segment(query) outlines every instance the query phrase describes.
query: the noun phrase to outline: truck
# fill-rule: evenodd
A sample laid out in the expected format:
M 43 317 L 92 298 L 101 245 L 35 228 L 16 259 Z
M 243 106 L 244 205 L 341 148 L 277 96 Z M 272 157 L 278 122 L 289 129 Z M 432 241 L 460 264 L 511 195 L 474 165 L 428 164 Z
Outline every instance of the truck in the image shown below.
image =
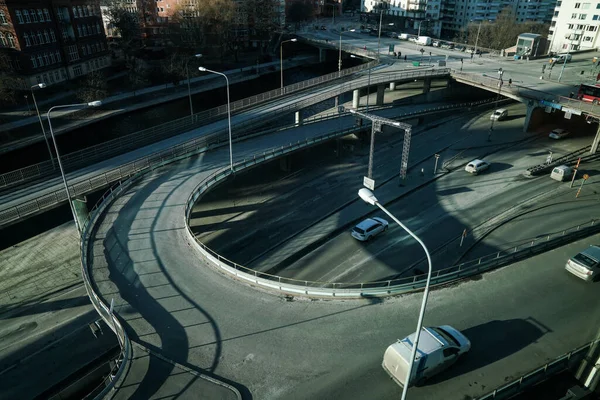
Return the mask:
M 419 36 L 417 40 L 417 43 L 422 45 L 425 46 L 430 46 L 432 43 L 432 38 L 427 36 Z

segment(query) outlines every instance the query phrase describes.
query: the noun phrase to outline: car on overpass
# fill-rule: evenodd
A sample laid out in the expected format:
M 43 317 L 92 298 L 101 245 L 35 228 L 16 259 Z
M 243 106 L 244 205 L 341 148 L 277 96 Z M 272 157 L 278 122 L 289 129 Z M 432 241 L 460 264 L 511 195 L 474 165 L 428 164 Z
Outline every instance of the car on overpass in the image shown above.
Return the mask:
M 360 241 L 369 241 L 373 237 L 380 233 L 385 232 L 388 228 L 388 222 L 384 219 L 377 217 L 369 218 L 364 220 L 354 227 L 352 231 L 352 236 L 356 239 Z
M 430 378 L 451 366 L 464 354 L 470 350 L 471 346 L 469 339 L 456 329 L 447 325 L 436 327 L 423 327 L 419 339 L 418 348 L 411 373 L 409 385 L 421 386 Z M 398 385 L 404 387 L 416 332 L 407 337 L 392 344 L 385 351 L 382 364 L 383 368 Z

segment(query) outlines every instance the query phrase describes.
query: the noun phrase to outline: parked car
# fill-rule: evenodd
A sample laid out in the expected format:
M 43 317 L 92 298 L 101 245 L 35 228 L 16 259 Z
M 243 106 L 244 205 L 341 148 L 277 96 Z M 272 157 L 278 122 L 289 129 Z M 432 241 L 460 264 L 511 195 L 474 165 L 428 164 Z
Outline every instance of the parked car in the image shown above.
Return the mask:
M 569 166 L 565 165 L 559 165 L 561 166 L 556 166 L 552 171 L 550 175 L 551 178 L 560 182 L 570 179 L 573 173 L 573 169 Z
M 600 247 L 592 245 L 592 246 L 576 255 L 567 261 L 565 268 L 567 271 L 584 280 L 590 282 L 595 281 L 600 273 Z
M 447 325 L 436 327 L 423 327 L 420 335 L 418 346 L 408 386 L 424 384 L 426 380 L 453 365 L 461 356 L 469 351 L 471 347 L 469 339 L 456 329 Z M 383 357 L 382 367 L 398 385 L 403 387 L 406 383 L 406 377 L 416 332 L 407 337 L 394 343 L 387 348 Z
M 555 63 L 560 63 L 565 62 L 565 58 L 566 60 L 566 62 L 570 62 L 572 59 L 572 55 L 570 54 L 559 54 L 551 58 L 552 62 Z
M 454 49 L 454 44 L 450 43 L 447 43 L 445 42 L 441 44 L 441 48 L 450 49 Z
M 442 42 L 435 40 L 437 41 L 433 41 L 432 46 L 435 47 L 440 47 L 441 43 Z
M 490 165 L 489 163 L 483 160 L 476 159 L 468 163 L 465 168 L 465 171 L 469 173 L 476 175 L 488 169 Z
M 505 109 L 496 109 L 490 116 L 490 120 L 500 121 L 506 119 L 508 116 L 508 111 Z
M 554 129 L 549 135 L 550 138 L 558 140 L 563 138 L 569 135 L 571 133 L 568 131 L 563 129 L 557 128 L 558 129 Z
M 398 34 L 399 33 L 393 32 L 388 32 L 386 35 L 387 37 L 392 38 L 397 38 Z
M 381 232 L 385 232 L 388 228 L 388 222 L 384 219 L 376 217 L 372 218 L 368 218 L 364 220 L 354 227 L 352 231 L 352 236 L 356 239 L 360 241 L 367 241 Z

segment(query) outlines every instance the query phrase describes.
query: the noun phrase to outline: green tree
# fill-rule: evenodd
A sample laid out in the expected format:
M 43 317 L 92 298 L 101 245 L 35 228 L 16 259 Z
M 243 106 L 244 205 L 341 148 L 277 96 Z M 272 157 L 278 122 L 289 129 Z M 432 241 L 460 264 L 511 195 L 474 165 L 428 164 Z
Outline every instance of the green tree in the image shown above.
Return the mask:
M 141 47 L 141 41 L 142 35 L 139 16 L 125 7 L 125 3 L 120 0 L 107 0 L 108 12 L 108 18 L 110 22 L 115 28 L 115 32 L 121 39 L 118 45 L 124 53 L 126 61 L 136 48 Z
M 98 71 L 94 71 L 86 75 L 86 77 L 79 83 L 76 95 L 79 100 L 83 102 L 89 102 L 97 100 L 101 100 L 105 98 L 108 93 L 107 89 L 106 78 L 103 73 Z

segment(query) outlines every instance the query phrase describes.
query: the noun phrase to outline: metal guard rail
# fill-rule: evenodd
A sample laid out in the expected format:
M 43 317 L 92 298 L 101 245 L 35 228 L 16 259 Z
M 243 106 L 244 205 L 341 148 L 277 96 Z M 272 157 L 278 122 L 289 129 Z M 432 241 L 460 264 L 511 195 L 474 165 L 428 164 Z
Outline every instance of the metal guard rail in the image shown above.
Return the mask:
M 565 164 L 572 164 L 581 157 L 583 161 L 591 156 L 597 156 L 594 154 L 586 156 L 580 156 L 591 149 L 591 144 L 582 148 L 562 156 L 555 159 L 550 163 L 546 164 L 542 164 L 527 168 L 526 175 L 530 176 L 545 173 L 553 169 L 555 166 Z
M 71 170 L 83 161 L 89 162 L 91 152 L 95 159 L 102 159 L 110 149 L 118 148 L 125 150 L 152 143 L 159 139 L 169 137 L 184 130 L 192 130 L 205 124 L 217 117 L 227 114 L 227 104 L 194 114 L 191 118 L 187 116 L 158 125 L 117 138 L 77 151 L 62 156 L 61 160 L 66 170 Z M 330 81 L 356 73 L 377 65 L 377 62 L 372 62 L 343 70 L 339 73 L 331 73 L 320 77 L 314 78 L 280 88 L 239 100 L 231 103 L 231 112 L 234 113 L 242 110 L 285 95 L 290 94 Z M 0 175 L 0 189 L 32 179 L 49 175 L 48 171 L 55 170 L 50 160 L 6 173 Z
M 568 353 L 561 355 L 554 360 L 531 372 L 522 376 L 515 380 L 496 389 L 490 393 L 478 398 L 477 400 L 500 400 L 507 399 L 542 381 L 555 374 L 571 368 L 573 364 L 580 362 L 584 359 L 587 352 L 600 341 L 600 339 L 596 339 Z
M 162 159 L 167 156 L 178 156 L 189 151 L 196 151 L 198 147 L 209 147 L 227 140 L 227 132 L 224 127 L 221 132 L 208 135 L 204 137 L 191 139 L 183 143 L 141 158 L 90 178 L 84 179 L 69 185 L 72 197 L 85 194 L 105 186 L 120 179 L 130 176 L 140 170 L 146 168 L 156 159 Z M 23 216 L 47 209 L 67 200 L 65 191 L 61 188 L 32 200 L 4 209 L 0 211 L 0 226 L 18 220 Z M 356 81 L 347 82 L 326 92 L 280 108 L 270 114 L 275 116 L 288 111 L 292 112 L 341 94 L 364 86 L 367 78 Z M 396 73 L 384 74 L 371 78 L 372 84 L 396 80 L 411 79 L 418 77 L 443 76 L 449 73 L 449 69 L 427 70 L 412 71 L 408 73 Z M 243 122 L 240 126 L 248 130 L 265 122 L 266 115 L 259 115 Z M 242 134 L 238 133 L 233 134 L 233 139 L 238 139 L 244 136 L 242 129 Z

